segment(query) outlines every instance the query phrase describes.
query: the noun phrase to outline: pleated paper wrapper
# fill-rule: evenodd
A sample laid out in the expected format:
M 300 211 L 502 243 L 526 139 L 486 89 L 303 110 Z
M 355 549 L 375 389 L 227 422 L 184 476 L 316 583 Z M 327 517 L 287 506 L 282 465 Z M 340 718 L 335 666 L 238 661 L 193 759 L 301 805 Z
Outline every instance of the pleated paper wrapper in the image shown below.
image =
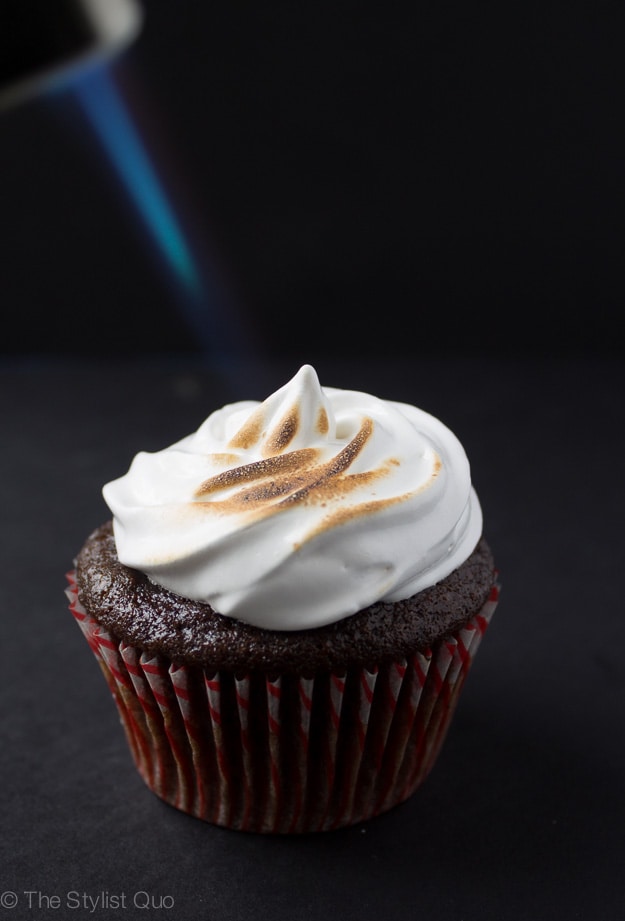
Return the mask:
M 322 670 L 309 677 L 290 675 L 237 674 L 177 664 L 161 656 L 150 656 L 116 638 L 87 613 L 78 600 L 74 572 L 69 572 L 67 593 L 71 610 L 101 668 L 118 709 L 135 765 L 148 787 L 163 800 L 182 811 L 213 824 L 243 831 L 269 833 L 306 833 L 330 830 L 359 823 L 386 811 L 408 798 L 429 774 L 439 752 L 471 663 L 498 604 L 499 586 L 495 585 L 484 608 L 453 636 L 427 650 L 372 669 L 351 668 L 341 674 Z

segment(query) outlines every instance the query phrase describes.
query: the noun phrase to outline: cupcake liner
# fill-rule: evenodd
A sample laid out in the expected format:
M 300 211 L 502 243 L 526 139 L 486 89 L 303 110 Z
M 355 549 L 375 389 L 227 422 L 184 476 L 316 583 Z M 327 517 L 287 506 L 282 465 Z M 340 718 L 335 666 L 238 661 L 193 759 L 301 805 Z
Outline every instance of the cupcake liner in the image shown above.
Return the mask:
M 116 704 L 136 767 L 149 789 L 170 805 L 213 824 L 244 831 L 270 833 L 303 833 L 333 829 L 355 824 L 390 809 L 410 796 L 428 775 L 440 750 L 466 676 L 498 603 L 499 585 L 495 585 L 484 608 L 455 634 L 426 651 L 371 669 L 351 668 L 342 673 L 320 671 L 311 676 L 247 674 L 241 675 L 176 664 L 161 656 L 151 656 L 117 639 L 88 614 L 78 600 L 74 571 L 67 575 L 70 608 L 100 666 Z

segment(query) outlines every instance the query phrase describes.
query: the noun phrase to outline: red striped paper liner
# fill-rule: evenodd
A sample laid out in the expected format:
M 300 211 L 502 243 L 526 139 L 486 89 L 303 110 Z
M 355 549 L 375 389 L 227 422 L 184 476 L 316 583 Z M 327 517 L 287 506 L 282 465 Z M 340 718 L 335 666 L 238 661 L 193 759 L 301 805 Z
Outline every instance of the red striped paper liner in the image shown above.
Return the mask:
M 85 611 L 78 600 L 74 572 L 68 573 L 70 609 L 100 665 L 119 712 L 134 762 L 145 783 L 158 797 L 182 811 L 216 825 L 253 832 L 274 833 L 303 833 L 334 829 L 361 822 L 390 809 L 410 796 L 429 774 L 446 735 L 463 683 L 498 603 L 499 586 L 495 586 L 483 610 L 453 635 L 429 650 L 371 669 L 353 668 L 341 674 L 320 671 L 311 676 L 213 673 L 198 667 L 172 663 L 164 657 L 148 655 L 116 638 Z
M 237 708 L 239 718 L 242 765 L 243 800 L 244 806 L 240 821 L 243 828 L 249 824 L 251 806 L 254 796 L 254 767 L 252 759 L 252 746 L 250 742 L 249 729 L 250 681 L 248 676 L 238 677 L 234 677 Z
M 358 791 L 362 786 L 359 782 L 360 771 L 366 769 L 363 761 L 372 707 L 378 675 L 378 669 L 371 670 L 365 669 L 359 672 L 355 687 L 355 703 L 351 709 L 352 716 L 350 733 L 344 743 L 344 753 L 345 767 L 342 773 L 343 781 L 334 792 L 335 800 L 333 807 L 334 820 L 326 814 L 320 828 L 339 827 L 343 815 L 352 815 L 354 808 L 354 801 Z
M 310 744 L 310 719 L 313 701 L 314 679 L 303 677 L 297 677 L 296 693 L 299 703 L 299 722 L 297 736 L 297 755 L 294 759 L 297 775 L 293 780 L 291 787 L 293 794 L 292 816 L 288 831 L 293 832 L 298 828 L 306 805 L 304 795 L 306 788 L 308 772 L 308 760 Z

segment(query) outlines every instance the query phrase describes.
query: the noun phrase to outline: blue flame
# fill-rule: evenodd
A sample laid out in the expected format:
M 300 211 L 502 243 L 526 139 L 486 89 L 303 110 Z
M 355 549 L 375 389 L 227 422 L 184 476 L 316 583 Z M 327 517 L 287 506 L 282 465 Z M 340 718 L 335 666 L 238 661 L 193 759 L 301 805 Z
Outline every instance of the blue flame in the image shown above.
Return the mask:
M 201 286 L 200 279 L 190 252 L 180 227 L 138 133 L 106 66 L 90 68 L 76 81 L 74 88 L 83 110 L 114 165 L 120 178 L 160 249 L 167 259 L 177 278 L 182 281 L 191 293 L 198 294 Z

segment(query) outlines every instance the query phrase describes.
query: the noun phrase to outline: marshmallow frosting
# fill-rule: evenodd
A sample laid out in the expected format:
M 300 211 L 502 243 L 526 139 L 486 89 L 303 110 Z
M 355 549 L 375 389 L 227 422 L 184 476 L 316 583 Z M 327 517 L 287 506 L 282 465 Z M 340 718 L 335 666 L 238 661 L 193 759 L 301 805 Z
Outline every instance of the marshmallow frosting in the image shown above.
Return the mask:
M 116 548 L 120 562 L 145 573 L 153 582 L 185 598 L 209 603 L 215 611 L 265 629 L 284 630 L 309 629 L 338 621 L 378 601 L 401 601 L 442 580 L 470 556 L 482 533 L 482 511 L 471 481 L 468 459 L 457 437 L 435 417 L 409 404 L 382 400 L 370 394 L 321 386 L 314 368 L 305 364 L 287 384 L 263 401 L 234 402 L 212 413 L 197 431 L 159 452 L 137 454 L 126 475 L 105 485 L 102 494 L 112 513 Z

